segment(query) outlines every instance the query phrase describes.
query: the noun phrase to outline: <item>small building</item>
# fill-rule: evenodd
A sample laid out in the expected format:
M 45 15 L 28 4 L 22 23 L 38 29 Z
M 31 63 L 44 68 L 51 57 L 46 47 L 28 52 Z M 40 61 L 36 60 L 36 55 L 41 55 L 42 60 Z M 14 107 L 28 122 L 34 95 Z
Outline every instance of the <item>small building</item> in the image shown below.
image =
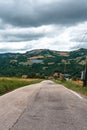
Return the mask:
M 71 77 L 71 75 L 69 74 L 64 74 L 64 78 L 67 80 L 69 80 Z
M 55 76 L 59 76 L 59 74 L 60 73 L 56 72 L 52 75 Z
M 59 75 L 59 79 L 62 80 L 63 80 L 64 76 L 61 72 Z
M 28 78 L 28 75 L 22 75 L 22 78 Z
M 51 76 L 47 79 L 52 80 L 54 78 Z

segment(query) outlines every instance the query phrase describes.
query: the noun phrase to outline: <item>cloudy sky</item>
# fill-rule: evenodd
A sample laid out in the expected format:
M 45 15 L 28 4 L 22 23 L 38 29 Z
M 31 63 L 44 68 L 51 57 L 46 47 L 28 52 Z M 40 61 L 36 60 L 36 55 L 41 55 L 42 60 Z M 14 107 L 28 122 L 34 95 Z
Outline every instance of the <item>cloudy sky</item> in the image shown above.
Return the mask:
M 24 52 L 35 49 L 48 49 L 62 51 L 69 51 L 74 50 L 80 48 L 87 48 L 87 0 L 77 0 L 79 1 L 73 0 L 5 0 L 0 0 L 0 53 L 13 52 Z

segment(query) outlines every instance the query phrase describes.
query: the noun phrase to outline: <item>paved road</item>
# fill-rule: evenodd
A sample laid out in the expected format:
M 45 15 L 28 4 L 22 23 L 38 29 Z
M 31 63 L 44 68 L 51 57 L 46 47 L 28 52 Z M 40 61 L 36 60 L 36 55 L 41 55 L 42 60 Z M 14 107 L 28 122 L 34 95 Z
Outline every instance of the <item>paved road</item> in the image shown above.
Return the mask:
M 44 81 L 38 84 L 34 85 L 27 86 L 27 87 L 16 90 L 15 91 L 0 97 L 0 130 L 87 130 L 87 99 L 86 99 L 71 91 L 65 88 L 61 85 L 58 85 L 48 80 L 49 81 Z

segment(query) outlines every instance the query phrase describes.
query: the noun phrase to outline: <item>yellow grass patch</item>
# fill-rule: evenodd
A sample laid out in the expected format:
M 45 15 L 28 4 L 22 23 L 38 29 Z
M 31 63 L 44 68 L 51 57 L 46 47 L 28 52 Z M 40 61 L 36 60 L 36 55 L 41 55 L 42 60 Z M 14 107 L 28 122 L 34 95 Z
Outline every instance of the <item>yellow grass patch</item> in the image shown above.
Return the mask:
M 58 52 L 59 55 L 64 56 L 68 56 L 70 55 L 66 52 Z
M 72 81 L 76 84 L 82 86 L 83 84 L 84 83 L 80 80 L 76 80 L 78 81 Z
M 12 78 L 4 77 L 0 77 L 0 80 L 12 80 L 25 81 L 37 81 L 39 79 L 33 79 L 29 78 L 25 79 L 27 78 Z
M 28 60 L 34 60 L 44 58 L 44 56 L 36 56 L 28 58 Z

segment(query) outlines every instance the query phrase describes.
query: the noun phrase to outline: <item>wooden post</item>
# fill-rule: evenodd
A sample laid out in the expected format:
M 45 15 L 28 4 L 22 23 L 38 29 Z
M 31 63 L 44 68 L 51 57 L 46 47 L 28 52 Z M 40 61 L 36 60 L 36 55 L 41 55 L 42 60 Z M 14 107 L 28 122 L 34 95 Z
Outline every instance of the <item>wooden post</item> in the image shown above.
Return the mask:
M 83 87 L 86 87 L 87 85 L 87 57 L 86 55 L 86 59 L 85 70 L 85 79 L 83 81 Z

